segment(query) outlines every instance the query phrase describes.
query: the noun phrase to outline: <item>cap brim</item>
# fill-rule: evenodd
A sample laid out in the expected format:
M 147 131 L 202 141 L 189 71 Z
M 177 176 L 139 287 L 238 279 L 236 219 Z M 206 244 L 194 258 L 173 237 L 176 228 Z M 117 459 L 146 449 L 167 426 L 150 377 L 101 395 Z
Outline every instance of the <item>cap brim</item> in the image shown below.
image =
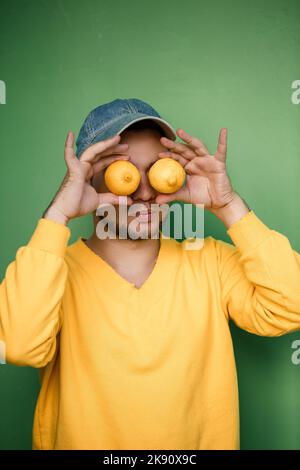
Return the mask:
M 133 116 L 129 114 L 113 120 L 113 122 L 105 128 L 101 130 L 101 132 L 95 134 L 93 138 L 90 142 L 85 142 L 81 146 L 77 148 L 76 154 L 78 159 L 84 151 L 91 145 L 95 143 L 112 137 L 117 134 L 121 134 L 124 130 L 128 128 L 133 124 L 139 121 L 146 120 L 151 120 L 157 123 L 163 131 L 166 136 L 167 137 L 175 141 L 177 136 L 175 131 L 169 123 L 162 118 L 150 115 L 140 113 L 136 113 Z
M 161 118 L 147 115 L 143 115 L 143 116 L 135 118 L 121 128 L 116 134 L 120 134 L 126 129 L 136 122 L 144 120 L 151 120 L 156 122 L 162 129 L 165 133 L 168 138 L 175 141 L 177 136 L 175 131 L 171 125 L 168 122 Z

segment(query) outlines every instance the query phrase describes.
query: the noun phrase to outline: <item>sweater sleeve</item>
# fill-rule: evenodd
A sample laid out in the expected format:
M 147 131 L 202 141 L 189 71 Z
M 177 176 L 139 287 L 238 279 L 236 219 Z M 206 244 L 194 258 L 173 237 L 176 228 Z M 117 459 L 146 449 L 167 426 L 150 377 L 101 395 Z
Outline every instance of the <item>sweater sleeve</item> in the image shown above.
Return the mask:
M 4 345 L 5 356 L 5 362 L 17 365 L 26 365 L 39 368 L 44 366 L 53 358 L 56 348 L 57 336 L 62 324 L 61 303 L 65 288 L 67 277 L 67 266 L 64 258 L 70 233 L 70 228 L 56 222 L 41 218 L 38 222 L 34 232 L 28 244 L 18 249 L 14 260 L 8 266 L 0 286 L 0 339 Z
M 300 330 L 300 255 L 292 249 L 288 239 L 283 235 L 268 227 L 251 211 L 241 219 L 233 224 L 227 231 L 235 246 L 221 241 L 216 242 L 218 257 L 223 306 L 228 319 L 232 319 L 235 324 L 248 332 L 263 336 L 279 336 L 288 332 Z

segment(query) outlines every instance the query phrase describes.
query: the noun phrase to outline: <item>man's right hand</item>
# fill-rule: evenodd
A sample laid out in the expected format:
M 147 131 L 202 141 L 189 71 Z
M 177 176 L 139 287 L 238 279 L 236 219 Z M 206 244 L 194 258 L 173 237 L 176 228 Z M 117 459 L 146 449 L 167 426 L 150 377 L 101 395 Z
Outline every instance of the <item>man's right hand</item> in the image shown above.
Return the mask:
M 119 144 L 120 138 L 120 134 L 113 137 L 94 144 L 87 148 L 78 159 L 74 152 L 74 133 L 69 131 L 66 139 L 64 156 L 67 167 L 67 171 L 59 189 L 48 207 L 43 214 L 43 218 L 67 225 L 70 219 L 82 216 L 95 211 L 100 204 L 104 203 L 119 204 L 119 197 L 111 193 L 97 193 L 91 183 L 93 176 L 101 171 L 114 161 L 119 160 L 129 160 L 128 156 L 121 154 L 128 149 L 128 144 Z M 127 203 L 131 203 L 130 197 Z

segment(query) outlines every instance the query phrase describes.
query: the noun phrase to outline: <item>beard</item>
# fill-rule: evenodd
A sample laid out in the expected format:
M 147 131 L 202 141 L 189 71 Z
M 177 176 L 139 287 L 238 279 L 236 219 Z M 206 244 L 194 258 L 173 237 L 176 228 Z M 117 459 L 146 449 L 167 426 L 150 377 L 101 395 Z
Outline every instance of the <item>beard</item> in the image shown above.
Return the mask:
M 130 218 L 126 222 L 117 220 L 109 220 L 104 216 L 95 216 L 96 222 L 96 232 L 99 239 L 111 238 L 112 239 L 127 239 L 134 240 L 157 239 L 160 237 L 160 233 L 162 229 L 163 221 L 150 219 L 152 220 L 145 222 L 140 222 L 135 218 Z

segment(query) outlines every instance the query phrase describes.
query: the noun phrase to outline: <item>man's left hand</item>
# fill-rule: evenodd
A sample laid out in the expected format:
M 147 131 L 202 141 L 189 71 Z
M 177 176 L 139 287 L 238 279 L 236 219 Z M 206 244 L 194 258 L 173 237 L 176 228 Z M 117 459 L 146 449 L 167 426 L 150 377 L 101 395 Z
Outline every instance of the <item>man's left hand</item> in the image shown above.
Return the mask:
M 161 194 L 156 197 L 156 202 L 161 204 L 176 200 L 203 206 L 212 212 L 222 220 L 228 226 L 236 220 L 247 213 L 249 209 L 237 193 L 233 190 L 230 179 L 227 173 L 226 165 L 227 149 L 227 129 L 223 127 L 220 131 L 216 153 L 211 155 L 204 143 L 199 139 L 188 134 L 183 129 L 179 128 L 176 132 L 179 137 L 185 142 L 183 143 L 174 141 L 165 137 L 161 137 L 160 142 L 169 150 L 159 153 L 159 158 L 171 157 L 178 161 L 183 167 L 187 175 L 186 182 L 184 186 L 178 191 L 169 195 L 165 195 Z

